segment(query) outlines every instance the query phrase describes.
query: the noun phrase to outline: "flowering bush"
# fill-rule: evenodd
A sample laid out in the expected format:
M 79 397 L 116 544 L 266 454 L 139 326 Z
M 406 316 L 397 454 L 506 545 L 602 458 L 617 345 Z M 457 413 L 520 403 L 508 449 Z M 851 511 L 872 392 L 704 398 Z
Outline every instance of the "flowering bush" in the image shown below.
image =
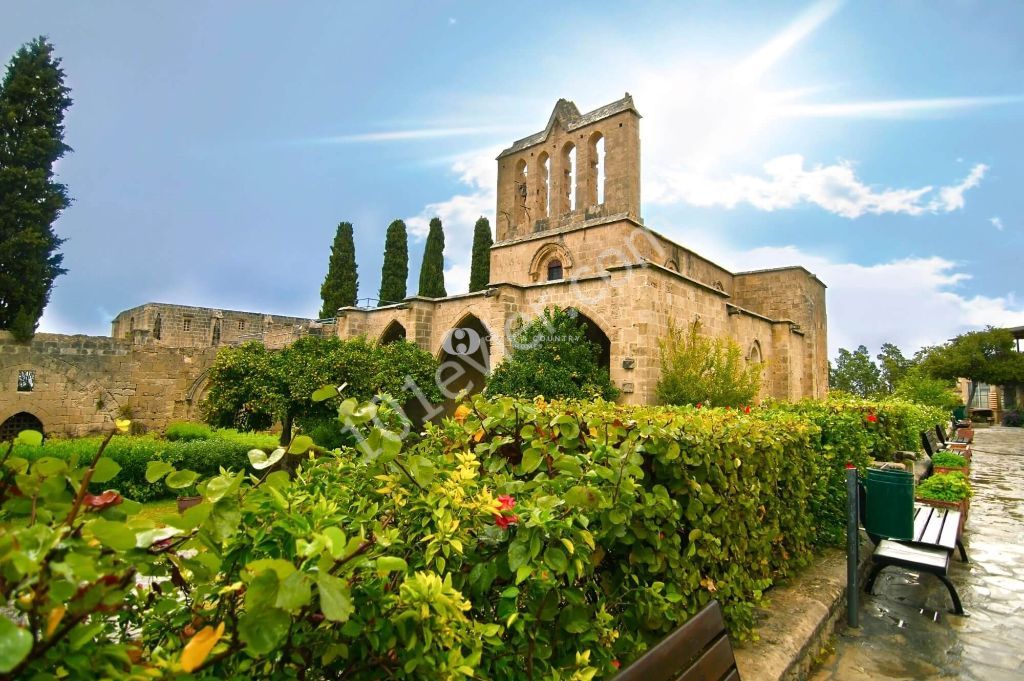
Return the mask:
M 178 490 L 195 484 L 203 503 L 158 523 L 139 514 L 140 505 L 112 490 L 90 492 L 89 482 L 110 487 L 122 471 L 104 452 L 110 436 L 86 462 L 42 457 L 32 460 L 6 453 L 0 492 L 0 587 L 8 610 L 0 617 L 0 674 L 116 678 L 387 678 L 588 679 L 609 676 L 716 597 L 723 603 L 734 638 L 753 635 L 753 609 L 772 582 L 805 566 L 821 536 L 820 496 L 829 489 L 836 458 L 821 456 L 822 428 L 797 410 L 628 407 L 605 402 L 551 402 L 476 397 L 408 446 L 401 441 L 388 407 L 344 401 L 339 416 L 359 434 L 360 444 L 328 453 L 301 434 L 285 449 L 250 451 L 248 470 L 222 470 L 206 478 L 158 459 L 146 466 L 145 479 Z M 877 428 L 855 411 L 861 430 Z M 880 406 L 874 412 L 882 424 L 888 412 Z

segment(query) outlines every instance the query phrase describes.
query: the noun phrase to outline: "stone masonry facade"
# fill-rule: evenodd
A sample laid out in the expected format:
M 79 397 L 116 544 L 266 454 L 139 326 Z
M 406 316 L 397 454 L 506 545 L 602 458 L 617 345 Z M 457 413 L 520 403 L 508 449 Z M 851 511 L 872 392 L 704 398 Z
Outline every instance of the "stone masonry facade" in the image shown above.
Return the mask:
M 667 334 L 670 322 L 680 326 L 699 319 L 705 333 L 732 338 L 742 346 L 748 361 L 763 365 L 763 396 L 789 400 L 824 396 L 827 390 L 827 349 L 825 285 L 802 266 L 733 273 L 646 227 L 640 215 L 640 115 L 630 95 L 584 115 L 568 100 L 558 101 L 544 130 L 516 142 L 498 156 L 496 239 L 491 251 L 491 281 L 485 291 L 436 299 L 412 297 L 399 304 L 372 309 L 349 307 L 338 311 L 337 332 L 343 339 L 360 335 L 383 342 L 404 336 L 445 361 L 459 362 L 459 343 L 469 330 L 483 336 L 488 352 L 483 373 L 506 355 L 511 331 L 549 306 L 575 309 L 588 327 L 588 336 L 602 347 L 611 377 L 627 403 L 653 403 L 660 371 L 659 340 Z

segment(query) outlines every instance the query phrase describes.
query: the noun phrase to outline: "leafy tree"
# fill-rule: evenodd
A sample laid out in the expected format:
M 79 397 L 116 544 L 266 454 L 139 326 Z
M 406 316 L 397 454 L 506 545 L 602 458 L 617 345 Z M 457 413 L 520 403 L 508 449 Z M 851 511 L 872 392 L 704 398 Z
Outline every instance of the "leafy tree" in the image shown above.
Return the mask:
M 418 295 L 433 298 L 441 298 L 447 296 L 444 280 L 444 234 L 441 220 L 436 217 L 431 219 L 420 271 Z
M 335 317 L 339 308 L 357 304 L 358 277 L 352 224 L 347 222 L 341 222 L 338 226 L 332 247 L 328 271 L 321 288 L 323 306 L 320 313 L 321 318 Z
M 490 249 L 493 244 L 491 229 L 487 218 L 481 216 L 476 222 L 474 230 L 469 291 L 472 292 L 486 289 L 490 279 Z
M 960 396 L 955 390 L 953 380 L 930 377 L 921 367 L 911 366 L 897 382 L 893 391 L 895 396 L 916 403 L 941 408 L 947 412 L 962 403 Z
M 65 112 L 72 103 L 59 58 L 53 55 L 53 46 L 41 36 L 20 48 L 10 62 L 0 89 L 0 328 L 9 329 L 17 339 L 26 340 L 33 335 L 50 295 L 55 278 L 67 271 L 62 267 L 63 257 L 58 250 L 63 241 L 54 231 L 53 224 L 70 202 L 65 185 L 54 181 L 53 164 L 71 150 L 63 141 Z
M 406 224 L 401 220 L 395 220 L 389 226 L 387 230 L 378 306 L 400 302 L 405 299 L 407 291 L 408 267 L 408 246 Z
M 761 381 L 761 365 L 744 361 L 742 349 L 733 339 L 714 338 L 702 335 L 700 321 L 695 321 L 684 330 L 670 323 L 668 335 L 660 341 L 661 373 L 656 389 L 658 400 L 664 404 L 681 405 L 702 403 L 722 407 L 727 406 L 738 407 L 749 403 L 757 396 Z
M 833 390 L 839 390 L 866 398 L 880 395 L 885 393 L 884 385 L 881 371 L 871 358 L 867 348 L 861 344 L 853 353 L 842 347 L 838 352 L 838 356 L 834 366 L 830 361 L 829 370 L 829 387 Z
M 984 330 L 965 333 L 939 346 L 924 349 L 921 367 L 926 373 L 934 377 L 950 380 L 965 378 L 972 382 L 968 404 L 972 402 L 978 382 L 996 385 L 1024 382 L 1024 353 L 1016 352 L 1014 335 L 1007 329 L 989 327 Z
M 381 392 L 393 395 L 401 401 L 411 397 L 410 384 L 417 386 L 428 400 L 438 402 L 442 399 L 433 374 L 438 366 L 432 355 L 406 340 L 377 346 L 359 338 L 344 341 L 335 337 L 308 336 L 279 351 L 266 350 L 258 341 L 220 350 L 209 375 L 210 387 L 204 406 L 205 419 L 213 425 L 248 430 L 266 428 L 276 422 L 282 423 L 282 443 L 290 442 L 293 423 L 308 430 L 324 419 L 336 416 L 333 404 L 312 401 L 311 395 L 322 386 L 347 384 L 342 396 L 366 400 Z
M 891 343 L 885 343 L 880 347 L 880 352 L 876 357 L 880 365 L 881 377 L 884 388 L 890 393 L 894 391 L 896 386 L 904 377 L 913 365 L 914 361 L 905 357 L 899 347 Z
M 572 312 L 552 307 L 545 309 L 542 315 L 524 326 L 513 335 L 510 354 L 493 370 L 485 390 L 487 395 L 501 395 L 531 398 L 541 395 L 547 398 L 594 398 L 614 399 L 619 392 L 611 382 L 606 368 L 599 366 L 600 347 L 586 338 L 585 325 Z

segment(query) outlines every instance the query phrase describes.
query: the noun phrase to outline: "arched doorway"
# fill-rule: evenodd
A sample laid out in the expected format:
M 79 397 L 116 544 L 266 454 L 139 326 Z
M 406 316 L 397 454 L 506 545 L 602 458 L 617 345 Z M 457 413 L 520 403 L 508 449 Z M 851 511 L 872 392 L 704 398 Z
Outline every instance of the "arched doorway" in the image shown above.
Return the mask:
M 10 442 L 23 430 L 33 430 L 43 433 L 44 429 L 43 423 L 35 416 L 27 412 L 19 412 L 6 419 L 0 426 L 0 442 Z
M 470 395 L 483 391 L 490 368 L 490 332 L 480 319 L 469 313 L 452 329 L 445 336 L 439 355 L 438 382 L 449 401 L 461 391 L 466 390 Z
M 383 345 L 406 339 L 406 330 L 403 325 L 396 321 L 392 321 L 385 329 L 378 342 L 381 345 Z
M 567 308 L 567 313 L 575 316 L 578 321 L 582 323 L 586 339 L 595 345 L 598 350 L 598 360 L 599 366 L 610 372 L 611 362 L 611 344 L 610 339 L 595 321 L 575 308 Z

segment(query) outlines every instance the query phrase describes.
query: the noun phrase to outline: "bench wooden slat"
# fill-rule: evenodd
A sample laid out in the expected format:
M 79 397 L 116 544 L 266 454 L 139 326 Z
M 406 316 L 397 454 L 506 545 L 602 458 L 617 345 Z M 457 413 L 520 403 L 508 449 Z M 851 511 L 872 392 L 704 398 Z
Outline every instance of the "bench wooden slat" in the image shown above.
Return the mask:
M 938 545 L 952 549 L 956 547 L 960 526 L 960 511 L 946 510 L 942 532 L 937 542 Z
M 930 508 L 926 511 L 921 512 L 926 518 L 921 534 L 916 539 L 917 542 L 928 544 L 937 544 L 940 536 L 945 516 L 945 514 L 935 508 Z
M 891 540 L 882 540 L 875 552 L 876 556 L 882 557 L 908 563 L 914 563 L 941 569 L 948 567 L 951 551 L 943 548 L 932 548 L 912 546 Z
M 738 681 L 733 651 L 726 631 L 721 607 L 717 601 L 713 601 L 671 634 L 649 650 L 615 677 L 616 681 L 677 681 L 682 678 L 688 681 Z
M 693 666 L 678 677 L 676 681 L 719 681 L 735 668 L 735 662 L 731 645 L 724 631 L 717 641 L 695 662 Z

